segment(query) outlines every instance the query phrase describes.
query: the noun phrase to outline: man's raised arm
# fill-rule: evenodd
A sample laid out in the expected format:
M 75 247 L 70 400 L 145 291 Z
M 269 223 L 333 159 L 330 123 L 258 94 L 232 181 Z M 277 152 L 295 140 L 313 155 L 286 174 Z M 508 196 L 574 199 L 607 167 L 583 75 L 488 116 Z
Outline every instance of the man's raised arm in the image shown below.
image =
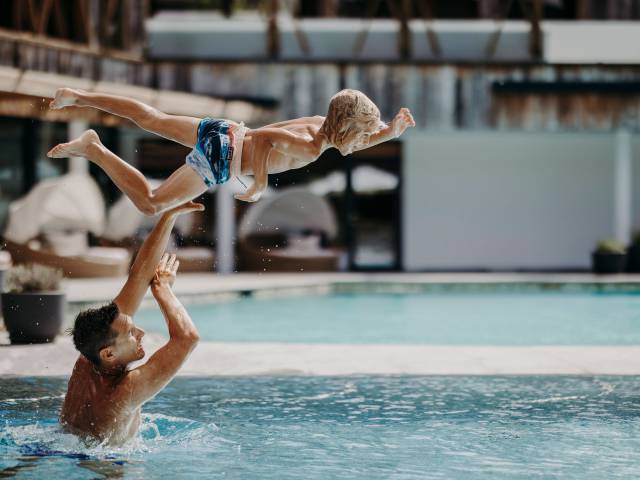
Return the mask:
M 203 205 L 192 202 L 188 202 L 164 213 L 147 238 L 140 249 L 131 268 L 127 281 L 114 301 L 118 308 L 120 313 L 131 316 L 136 312 L 154 276 L 156 268 L 165 249 L 177 216 L 186 213 L 204 210 Z
M 167 323 L 170 337 L 169 341 L 150 357 L 147 363 L 129 372 L 126 381 L 122 387 L 127 389 L 126 397 L 131 403 L 131 407 L 136 408 L 155 396 L 175 375 L 196 345 L 199 340 L 199 336 L 195 326 L 186 310 L 174 294 L 171 288 L 174 282 L 179 263 L 174 255 L 165 254 L 157 267 L 151 287 L 153 295 L 158 303 Z

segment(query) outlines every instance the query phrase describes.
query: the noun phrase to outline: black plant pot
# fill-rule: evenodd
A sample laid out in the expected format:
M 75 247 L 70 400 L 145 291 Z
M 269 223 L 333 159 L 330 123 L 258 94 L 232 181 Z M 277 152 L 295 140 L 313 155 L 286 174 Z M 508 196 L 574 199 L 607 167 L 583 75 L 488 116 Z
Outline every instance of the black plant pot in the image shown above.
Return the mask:
M 608 253 L 594 252 L 592 255 L 592 264 L 593 272 L 599 274 L 608 274 L 621 273 L 625 271 L 627 259 L 627 255 L 618 253 Z
M 65 294 L 58 292 L 38 292 L 34 293 L 2 293 L 2 310 L 5 326 L 9 333 L 11 343 L 16 344 L 41 343 L 52 342 L 59 332 L 63 322 L 65 305 Z
M 634 273 L 640 273 L 640 245 L 633 244 L 628 248 L 627 253 L 628 258 L 627 259 L 627 271 Z

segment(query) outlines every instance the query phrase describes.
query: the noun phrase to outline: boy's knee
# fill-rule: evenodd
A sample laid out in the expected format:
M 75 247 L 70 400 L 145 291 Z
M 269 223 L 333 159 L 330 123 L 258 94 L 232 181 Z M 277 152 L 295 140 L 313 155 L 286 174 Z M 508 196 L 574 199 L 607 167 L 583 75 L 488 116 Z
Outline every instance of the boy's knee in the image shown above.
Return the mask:
M 143 201 L 139 203 L 138 207 L 142 213 L 148 216 L 152 216 L 156 215 L 159 211 L 159 207 L 155 201 L 152 195 L 148 195 Z

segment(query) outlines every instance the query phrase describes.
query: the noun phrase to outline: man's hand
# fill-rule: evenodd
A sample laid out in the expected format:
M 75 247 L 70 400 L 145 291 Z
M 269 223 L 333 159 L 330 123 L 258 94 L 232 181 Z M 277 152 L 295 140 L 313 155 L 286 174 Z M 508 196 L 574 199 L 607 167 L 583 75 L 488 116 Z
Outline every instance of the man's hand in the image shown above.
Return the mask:
M 178 215 L 190 213 L 190 212 L 203 211 L 204 209 L 204 205 L 190 201 L 175 207 L 167 212 L 168 214 L 176 216 Z
M 179 262 L 176 258 L 176 254 L 171 254 L 165 253 L 156 268 L 155 274 L 152 280 L 151 285 L 152 292 L 154 295 L 163 288 L 171 288 L 175 282 L 177 271 L 179 266 Z
M 407 128 L 411 127 L 415 127 L 415 122 L 413 117 L 408 108 L 401 108 L 397 114 L 392 121 L 391 124 L 393 131 L 395 137 L 399 137 Z
M 237 200 L 251 203 L 254 202 L 258 201 L 261 195 L 261 193 L 260 192 L 256 193 L 251 193 L 247 192 L 243 194 L 234 194 L 234 198 Z

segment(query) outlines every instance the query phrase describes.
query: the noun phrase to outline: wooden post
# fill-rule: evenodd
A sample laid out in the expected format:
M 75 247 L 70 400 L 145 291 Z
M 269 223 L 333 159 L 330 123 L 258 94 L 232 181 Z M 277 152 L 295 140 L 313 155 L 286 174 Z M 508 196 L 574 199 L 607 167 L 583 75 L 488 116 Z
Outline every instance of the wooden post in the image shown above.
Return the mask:
M 543 15 L 543 7 L 542 0 L 532 0 L 532 6 L 530 20 L 531 24 L 530 39 L 530 53 L 533 60 L 540 61 L 543 55 L 542 34 L 540 23 Z
M 278 58 L 280 51 L 279 38 L 279 34 L 277 22 L 278 6 L 278 0 L 267 0 L 268 10 L 268 18 L 267 41 L 267 51 L 270 58 Z
M 620 128 L 615 134 L 614 186 L 614 232 L 616 240 L 626 244 L 630 239 L 632 231 L 632 206 L 633 194 L 632 189 L 633 185 L 632 176 L 632 136 L 630 132 L 624 128 Z
M 409 19 L 411 15 L 412 0 L 402 0 L 401 8 L 399 14 L 400 25 L 399 40 L 399 51 L 400 57 L 404 60 L 411 58 L 411 39 L 409 25 Z
M 432 27 L 432 22 L 434 15 L 433 0 L 425 0 L 423 1 L 418 1 L 418 5 L 421 14 L 425 22 L 427 39 L 430 47 L 435 57 L 441 57 L 441 49 L 437 34 Z
M 39 35 L 45 35 L 50 15 L 52 4 L 53 6 L 53 0 L 44 0 L 40 14 L 39 18 L 35 19 L 34 17 L 34 22 L 36 22 L 36 29 L 35 33 Z
M 231 17 L 231 16 L 233 12 L 233 0 L 222 0 L 221 4 L 221 8 L 224 16 L 227 18 Z
M 367 0 L 368 11 L 367 15 L 368 25 L 363 28 L 359 33 L 354 43 L 353 50 L 353 56 L 358 57 L 361 55 L 371 24 L 373 18 L 378 8 L 380 0 Z
M 19 30 L 23 29 L 22 28 L 23 20 L 23 14 L 22 16 L 24 2 L 15 2 L 14 5 L 13 17 L 13 21 L 14 29 Z
M 506 0 L 506 4 L 500 15 L 498 19 L 499 25 L 496 31 L 492 35 L 489 39 L 486 49 L 486 54 L 488 59 L 492 59 L 495 54 L 502 31 L 504 23 L 510 11 L 513 0 Z M 524 10 L 524 4 L 523 7 Z
M 338 0 L 318 0 L 319 5 L 318 6 L 318 15 L 322 17 L 335 17 L 338 12 Z
M 490 19 L 495 18 L 498 14 L 498 9 L 496 4 L 496 0 L 477 0 L 477 16 L 480 18 L 486 18 Z
M 579 20 L 585 20 L 589 18 L 589 1 L 587 0 L 576 0 L 576 18 Z

